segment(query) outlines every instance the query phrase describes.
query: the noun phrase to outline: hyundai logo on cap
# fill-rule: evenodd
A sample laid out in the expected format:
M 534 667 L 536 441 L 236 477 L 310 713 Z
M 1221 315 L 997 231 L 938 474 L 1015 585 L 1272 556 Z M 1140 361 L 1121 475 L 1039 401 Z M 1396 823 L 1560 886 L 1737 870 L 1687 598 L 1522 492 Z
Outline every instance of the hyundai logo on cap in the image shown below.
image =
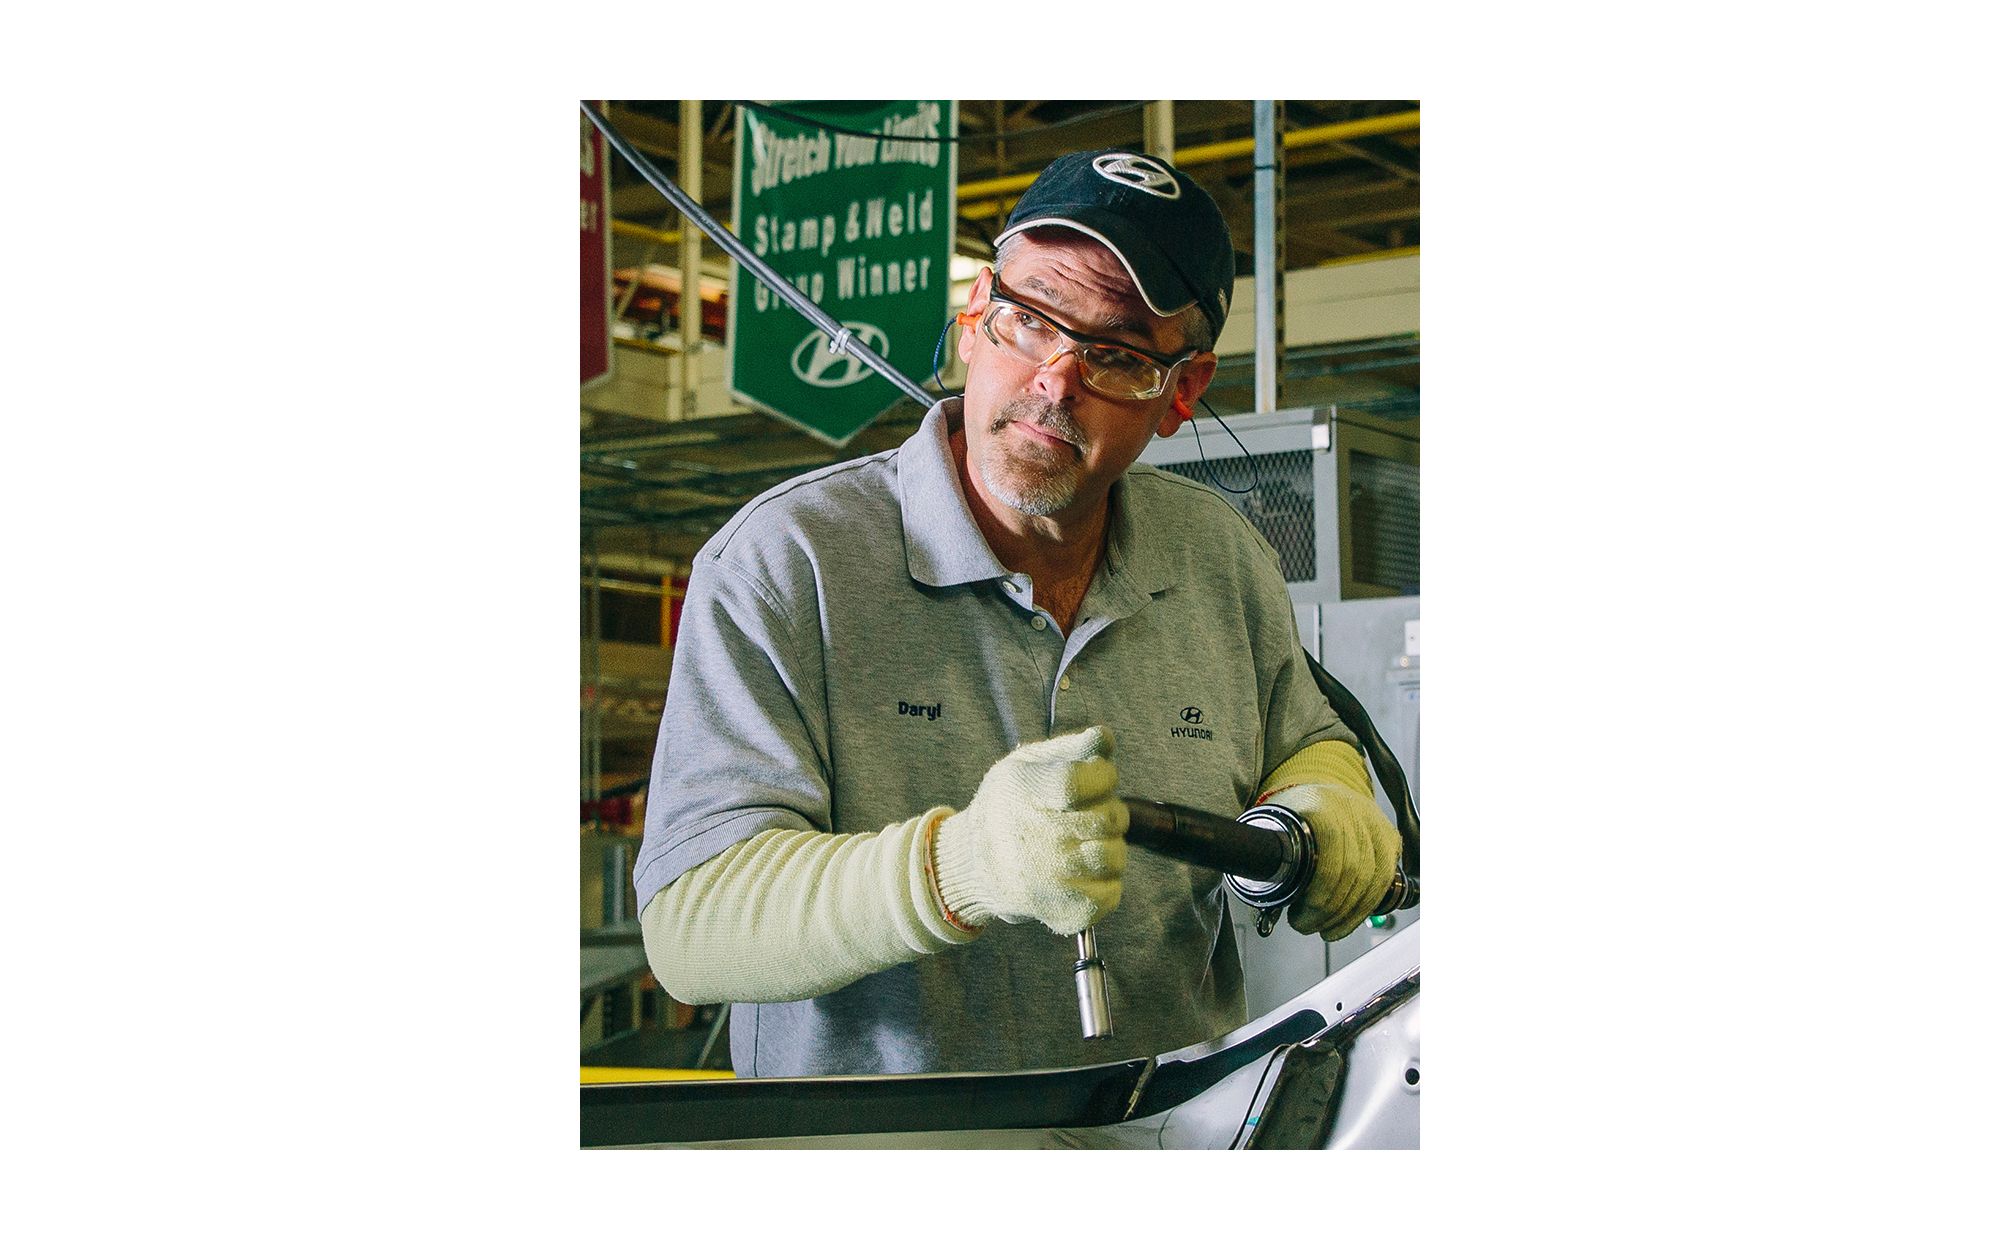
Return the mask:
M 1233 244 L 1221 211 L 1200 184 L 1157 155 L 1121 149 L 1069 153 L 1050 163 L 1019 198 L 995 244 L 1037 227 L 1056 226 L 1078 231 L 1110 249 L 1127 271 L 1151 313 L 1167 318 L 1199 303 L 1213 333 L 1221 333 L 1235 276 Z
M 1100 176 L 1166 199 L 1177 199 L 1181 193 L 1178 181 L 1156 161 L 1146 156 L 1120 152 L 1103 154 L 1093 160 L 1093 167 Z

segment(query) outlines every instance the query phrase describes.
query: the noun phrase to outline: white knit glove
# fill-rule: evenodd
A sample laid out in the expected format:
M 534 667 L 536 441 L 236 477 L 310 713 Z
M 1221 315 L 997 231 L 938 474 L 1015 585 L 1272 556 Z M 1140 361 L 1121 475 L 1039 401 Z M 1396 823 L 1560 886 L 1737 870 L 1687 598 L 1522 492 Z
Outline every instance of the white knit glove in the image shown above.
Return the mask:
M 1317 933 L 1330 942 L 1354 930 L 1383 898 L 1391 885 L 1401 844 L 1400 835 L 1371 798 L 1340 784 L 1299 784 L 1275 793 L 1266 801 L 1290 809 L 1308 821 L 1315 837 L 1318 855 L 1317 870 L 1304 895 L 1291 904 L 1288 920 L 1299 933 Z
M 981 926 L 995 919 L 1016 923 L 1035 920 L 1061 936 L 1077 933 L 1113 910 L 1121 900 L 1129 811 L 1116 792 L 1117 770 L 1110 758 L 1115 743 L 1108 727 L 1098 727 L 1017 748 L 989 769 L 967 809 L 941 821 L 935 844 L 938 890 L 947 912 L 967 926 Z

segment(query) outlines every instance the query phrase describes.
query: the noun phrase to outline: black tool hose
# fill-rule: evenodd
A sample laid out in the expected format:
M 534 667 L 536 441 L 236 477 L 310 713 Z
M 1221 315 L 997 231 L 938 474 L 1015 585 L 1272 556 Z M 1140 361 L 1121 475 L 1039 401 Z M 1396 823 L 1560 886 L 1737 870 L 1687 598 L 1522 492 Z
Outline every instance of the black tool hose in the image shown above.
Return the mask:
M 1269 829 L 1248 825 L 1233 819 L 1174 804 L 1126 798 L 1130 819 L 1125 841 L 1178 861 L 1261 882 L 1275 879 L 1285 867 L 1286 858 L 1282 836 Z
M 905 376 L 772 269 L 639 152 L 589 102 L 579 102 L 584 113 L 612 147 L 622 154 L 635 170 L 683 214 L 788 305 L 828 335 L 830 352 L 851 354 L 927 409 L 938 399 Z
M 1176 861 L 1223 872 L 1237 896 L 1258 910 L 1283 906 L 1304 895 L 1318 867 L 1309 824 L 1294 812 L 1274 804 L 1260 804 L 1234 819 L 1170 803 L 1128 797 L 1124 799 L 1130 816 L 1125 842 Z M 1383 915 L 1415 905 L 1418 898 L 1417 880 L 1400 862 L 1389 889 L 1370 914 Z
M 1419 836 L 1419 814 L 1404 773 L 1359 701 L 1306 651 L 1305 658 L 1320 689 L 1341 719 L 1357 736 L 1391 803 L 1402 839 L 1402 869 L 1413 883 L 1420 877 Z

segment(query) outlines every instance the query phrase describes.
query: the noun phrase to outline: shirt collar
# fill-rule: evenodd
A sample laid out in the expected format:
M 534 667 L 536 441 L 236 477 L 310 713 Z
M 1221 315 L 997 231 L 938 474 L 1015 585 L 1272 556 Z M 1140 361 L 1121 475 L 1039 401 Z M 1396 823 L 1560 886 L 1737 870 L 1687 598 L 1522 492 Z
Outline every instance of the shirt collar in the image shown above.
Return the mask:
M 961 399 L 952 396 L 931 406 L 918 430 L 901 447 L 897 456 L 898 488 L 909 572 L 913 579 L 928 585 L 941 587 L 1008 576 L 979 531 L 970 512 L 949 443 L 950 426 L 961 419 Z
M 1096 588 L 1106 595 L 1105 611 L 1115 619 L 1139 610 L 1156 593 L 1173 584 L 1175 563 L 1170 557 L 1168 547 L 1176 531 L 1177 519 L 1147 506 L 1154 492 L 1134 489 L 1134 476 L 1155 471 L 1136 465 L 1114 482 L 1109 492 L 1105 557 Z

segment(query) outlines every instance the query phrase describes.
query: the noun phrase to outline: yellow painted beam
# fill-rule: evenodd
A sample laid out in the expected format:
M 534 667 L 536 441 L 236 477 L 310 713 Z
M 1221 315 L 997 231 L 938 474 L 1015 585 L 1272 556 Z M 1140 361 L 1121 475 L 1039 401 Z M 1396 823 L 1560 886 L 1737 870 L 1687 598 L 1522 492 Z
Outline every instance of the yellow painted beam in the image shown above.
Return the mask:
M 662 231 L 652 227 L 624 220 L 614 219 L 612 223 L 613 234 L 651 241 L 659 244 L 670 245 L 678 244 L 681 238 L 681 231 Z
M 1316 146 L 1387 133 L 1396 133 L 1419 128 L 1420 110 L 1409 110 L 1402 113 L 1289 131 L 1282 136 L 1285 150 Z M 1174 163 L 1179 166 L 1214 162 L 1253 154 L 1254 139 L 1247 138 L 1182 149 Z
M 665 231 L 639 223 L 614 218 L 612 225 L 614 234 L 651 241 L 663 245 L 673 245 L 678 244 L 682 236 L 680 231 Z M 735 227 L 733 220 L 724 218 L 722 224 L 733 231 Z
M 1289 131 L 1283 137 L 1283 145 L 1288 150 L 1340 142 L 1387 133 L 1397 133 L 1420 128 L 1420 109 L 1399 113 Z M 1255 139 L 1245 138 L 1181 149 L 1175 156 L 1174 164 L 1182 168 L 1253 154 Z M 962 183 L 957 190 L 962 215 L 968 203 L 1023 190 L 1038 176 L 1038 172 Z
M 663 1081 L 733 1079 L 736 1074 L 728 1070 L 710 1070 L 580 1066 L 581 1084 L 658 1082 Z
M 1317 267 L 1323 268 L 1408 257 L 1420 256 L 1420 247 L 1411 247 L 1388 249 L 1339 257 L 1320 262 Z
M 1037 172 L 982 180 L 960 184 L 957 190 L 961 214 L 968 202 L 1024 190 L 1040 174 Z

